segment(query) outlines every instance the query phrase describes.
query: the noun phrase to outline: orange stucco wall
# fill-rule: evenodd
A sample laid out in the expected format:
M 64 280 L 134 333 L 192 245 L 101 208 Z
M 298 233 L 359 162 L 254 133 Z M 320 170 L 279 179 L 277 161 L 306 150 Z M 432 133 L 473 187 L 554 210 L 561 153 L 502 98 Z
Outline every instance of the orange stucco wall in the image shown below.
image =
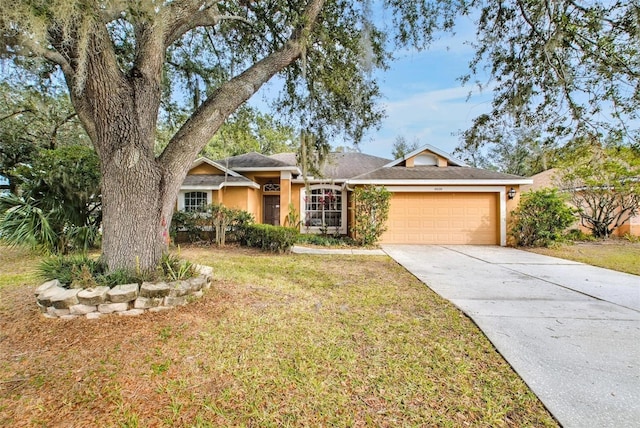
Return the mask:
M 203 163 L 191 169 L 188 173 L 190 175 L 224 175 L 223 171 L 222 171 L 215 167 L 206 163 Z
M 217 193 L 221 194 L 221 201 L 226 207 L 231 208 L 245 210 L 249 211 L 250 204 L 249 201 L 249 189 L 245 187 L 225 187 Z

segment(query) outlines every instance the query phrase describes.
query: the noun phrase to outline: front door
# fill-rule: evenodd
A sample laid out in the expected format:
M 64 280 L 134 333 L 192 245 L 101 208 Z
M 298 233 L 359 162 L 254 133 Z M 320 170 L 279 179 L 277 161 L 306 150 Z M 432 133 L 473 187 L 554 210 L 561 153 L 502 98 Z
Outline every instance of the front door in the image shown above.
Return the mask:
M 280 221 L 280 196 L 278 195 L 263 196 L 263 224 L 279 225 Z

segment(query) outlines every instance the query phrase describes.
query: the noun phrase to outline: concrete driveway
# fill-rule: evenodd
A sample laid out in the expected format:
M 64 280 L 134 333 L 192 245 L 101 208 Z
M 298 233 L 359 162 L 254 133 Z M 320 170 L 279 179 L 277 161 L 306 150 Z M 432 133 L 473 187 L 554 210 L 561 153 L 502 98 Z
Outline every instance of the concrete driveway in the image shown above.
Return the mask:
M 640 427 L 640 277 L 505 247 L 384 245 L 384 251 L 441 296 L 452 302 L 474 320 L 498 350 L 564 427 Z

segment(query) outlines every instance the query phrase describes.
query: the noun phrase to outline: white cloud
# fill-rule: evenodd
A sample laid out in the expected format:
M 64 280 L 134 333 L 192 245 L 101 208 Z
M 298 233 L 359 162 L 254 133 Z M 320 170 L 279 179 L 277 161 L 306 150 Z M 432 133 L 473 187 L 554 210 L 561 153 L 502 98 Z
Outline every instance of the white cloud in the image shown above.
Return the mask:
M 458 138 L 455 134 L 469 127 L 476 116 L 486 112 L 490 109 L 490 94 L 485 93 L 474 95 L 467 101 L 469 88 L 461 87 L 454 87 L 416 93 L 405 98 L 389 101 L 384 104 L 388 115 L 383 121 L 380 130 L 371 135 L 371 140 L 363 143 L 361 148 L 364 152 L 389 158 L 395 140 L 399 136 L 403 136 L 410 142 L 417 140 L 422 144 L 431 144 L 447 152 L 452 152 L 458 144 Z

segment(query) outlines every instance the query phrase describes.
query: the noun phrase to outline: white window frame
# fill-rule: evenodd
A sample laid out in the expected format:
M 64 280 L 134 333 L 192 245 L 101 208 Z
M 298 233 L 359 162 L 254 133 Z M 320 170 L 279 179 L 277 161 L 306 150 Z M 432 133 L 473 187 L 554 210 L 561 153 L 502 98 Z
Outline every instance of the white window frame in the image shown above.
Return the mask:
M 202 205 L 202 208 L 206 207 L 210 202 L 210 192 L 202 190 L 187 190 L 181 193 L 181 199 L 180 197 L 181 205 L 180 210 L 184 211 L 195 212 L 200 212 L 204 209 L 196 210 L 198 209 L 188 209 L 187 204 L 187 196 L 193 193 L 198 193 L 204 196 L 204 205 Z
M 327 211 L 340 213 L 340 225 L 337 229 L 338 233 L 343 234 L 347 234 L 347 192 L 343 190 L 339 185 L 317 184 L 310 186 L 311 193 L 312 191 L 321 189 L 330 190 L 337 200 L 338 196 L 340 209 L 329 209 Z M 307 189 L 303 187 L 300 193 L 301 221 L 300 229 L 302 233 L 312 233 L 317 234 L 322 233 L 322 224 L 312 225 L 308 223 L 307 214 L 322 212 L 324 216 L 325 211 L 317 210 L 307 210 Z M 327 233 L 331 234 L 336 232 L 336 226 L 326 226 Z

